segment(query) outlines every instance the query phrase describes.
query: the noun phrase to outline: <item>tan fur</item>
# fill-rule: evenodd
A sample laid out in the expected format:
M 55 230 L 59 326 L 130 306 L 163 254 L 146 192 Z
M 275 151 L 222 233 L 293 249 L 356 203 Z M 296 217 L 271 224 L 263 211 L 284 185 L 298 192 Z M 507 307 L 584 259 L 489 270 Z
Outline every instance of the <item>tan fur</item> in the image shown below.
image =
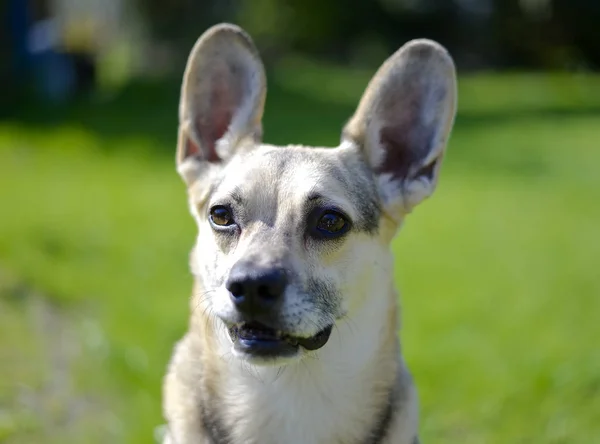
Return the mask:
M 188 332 L 175 348 L 164 384 L 164 412 L 169 427 L 164 443 L 181 444 L 263 443 L 344 444 L 390 443 L 411 444 L 418 442 L 417 394 L 401 354 L 397 294 L 393 286 L 393 259 L 388 247 L 407 213 L 436 189 L 441 161 L 455 114 L 456 88 L 453 60 L 439 44 L 426 40 L 409 42 L 387 60 L 370 83 L 356 111 L 344 129 L 341 144 L 336 148 L 277 147 L 261 143 L 261 120 L 267 90 L 263 65 L 249 36 L 237 26 L 225 24 L 212 27 L 198 41 L 190 54 L 182 85 L 177 168 L 188 187 L 190 210 L 198 226 L 198 238 L 189 260 L 195 280 Z M 311 351 L 300 346 L 295 356 L 269 359 L 257 358 L 234 351 L 228 330 L 241 319 L 225 283 L 240 262 L 262 269 L 283 268 L 289 278 L 277 316 L 277 330 L 297 338 L 310 338 L 333 324 L 330 340 L 321 348 Z M 350 231 L 335 240 L 316 238 L 307 211 L 337 208 L 350 220 Z M 235 220 L 234 231 L 223 234 L 208 222 L 211 207 L 230 204 Z

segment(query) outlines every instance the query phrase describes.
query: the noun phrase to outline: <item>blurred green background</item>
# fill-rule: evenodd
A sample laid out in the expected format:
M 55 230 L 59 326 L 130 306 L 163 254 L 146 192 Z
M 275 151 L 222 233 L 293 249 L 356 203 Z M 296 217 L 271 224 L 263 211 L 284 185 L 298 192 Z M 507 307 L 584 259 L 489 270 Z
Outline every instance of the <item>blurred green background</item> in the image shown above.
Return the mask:
M 187 212 L 184 187 L 174 168 L 179 83 L 187 54 L 197 35 L 219 20 L 240 23 L 254 36 L 268 67 L 269 89 L 265 119 L 266 142 L 336 145 L 342 128 L 379 63 L 410 37 L 434 37 L 451 50 L 459 69 L 459 110 L 437 193 L 412 214 L 394 244 L 397 283 L 402 293 L 405 354 L 421 396 L 421 426 L 423 442 L 474 443 L 600 443 L 600 174 L 600 76 L 596 73 L 600 55 L 600 4 L 592 0 L 463 0 L 297 1 L 253 0 L 201 1 L 117 0 L 56 2 L 11 0 L 2 4 L 0 71 L 3 84 L 0 129 L 0 443 L 149 443 L 161 423 L 161 381 L 173 344 L 185 332 L 191 283 L 186 260 L 196 232 Z

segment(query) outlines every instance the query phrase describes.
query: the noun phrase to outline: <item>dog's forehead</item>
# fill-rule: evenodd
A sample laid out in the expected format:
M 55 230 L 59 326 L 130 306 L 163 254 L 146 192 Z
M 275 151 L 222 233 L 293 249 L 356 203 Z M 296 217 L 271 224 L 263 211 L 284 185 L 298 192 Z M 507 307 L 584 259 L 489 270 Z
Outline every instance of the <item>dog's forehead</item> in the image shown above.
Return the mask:
M 311 148 L 298 146 L 276 147 L 268 145 L 263 145 L 248 153 L 235 157 L 225 169 L 216 189 L 217 194 L 225 193 L 247 198 L 254 196 L 292 198 L 303 198 L 308 194 L 321 192 L 327 193 L 328 198 L 336 194 L 342 199 L 345 195 L 346 181 L 344 168 L 332 149 L 318 148 Z
M 347 212 L 349 216 L 369 230 L 373 230 L 377 226 L 380 212 L 378 197 L 371 173 L 360 159 L 342 155 L 339 149 L 296 146 L 277 147 L 269 145 L 263 145 L 248 153 L 234 158 L 226 168 L 214 190 L 213 197 L 219 199 L 227 196 L 262 214 L 274 213 L 298 212 L 307 200 L 319 198 Z
M 300 174 L 313 171 L 314 167 L 319 161 L 326 163 L 323 165 L 324 171 L 332 168 L 335 156 L 330 155 L 331 151 L 321 148 L 313 148 L 298 146 L 281 146 L 262 145 L 246 154 L 239 157 L 235 169 L 243 168 L 249 175 L 260 174 L 271 174 L 279 176 L 283 174 L 291 175 Z

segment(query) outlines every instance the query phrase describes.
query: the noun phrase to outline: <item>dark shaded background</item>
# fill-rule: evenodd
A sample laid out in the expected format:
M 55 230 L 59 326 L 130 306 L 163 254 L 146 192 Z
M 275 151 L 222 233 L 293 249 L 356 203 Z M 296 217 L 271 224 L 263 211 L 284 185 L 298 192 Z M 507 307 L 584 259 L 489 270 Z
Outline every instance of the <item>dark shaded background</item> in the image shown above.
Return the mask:
M 151 76 L 153 57 L 160 64 L 155 71 L 170 74 L 179 66 L 201 30 L 219 21 L 233 21 L 247 29 L 257 42 L 268 65 L 291 53 L 353 66 L 373 68 L 386 55 L 411 38 L 426 37 L 438 40 L 448 48 L 453 55 L 461 72 L 495 69 L 564 70 L 572 71 L 596 70 L 600 64 L 600 33 L 596 30 L 600 18 L 600 3 L 594 0 L 386 0 L 360 1 L 338 0 L 291 0 L 283 2 L 276 0 L 137 0 L 119 5 L 121 30 L 132 26 L 128 15 L 135 16 L 136 23 L 144 29 L 144 50 L 136 49 L 138 57 L 147 62 L 146 72 L 136 71 L 136 79 Z M 0 30 L 0 77 L 3 87 L 3 112 L 7 112 L 22 100 L 31 84 L 36 64 L 26 50 L 26 27 L 54 14 L 51 2 L 44 0 L 5 0 L 0 7 L 4 23 Z M 99 26 L 84 37 L 91 41 L 80 45 L 79 58 L 98 53 L 92 41 L 106 41 L 111 30 L 102 29 L 103 22 L 99 20 Z M 78 72 L 84 77 L 93 75 L 82 60 Z M 89 81 L 80 79 L 80 89 L 87 89 Z

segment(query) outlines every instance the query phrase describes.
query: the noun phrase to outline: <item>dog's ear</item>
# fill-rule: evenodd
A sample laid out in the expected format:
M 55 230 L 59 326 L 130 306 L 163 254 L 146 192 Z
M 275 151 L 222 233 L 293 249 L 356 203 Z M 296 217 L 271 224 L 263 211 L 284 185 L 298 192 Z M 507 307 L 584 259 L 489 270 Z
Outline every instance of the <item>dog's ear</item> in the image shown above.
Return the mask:
M 260 142 L 262 135 L 262 118 L 266 93 L 266 78 L 262 61 L 254 44 L 249 36 L 238 26 L 230 24 L 219 24 L 207 30 L 198 40 L 190 53 L 184 75 L 180 99 L 177 162 L 178 171 L 186 182 L 191 183 L 209 166 L 225 162 L 244 145 L 253 145 Z
M 389 216 L 398 221 L 417 204 L 433 193 L 436 185 L 441 162 L 456 112 L 456 75 L 453 60 L 442 46 L 430 40 L 420 39 L 405 44 L 383 64 L 368 86 L 354 115 L 345 126 L 342 136 L 342 141 L 350 142 L 360 147 L 375 175 L 384 209 Z

